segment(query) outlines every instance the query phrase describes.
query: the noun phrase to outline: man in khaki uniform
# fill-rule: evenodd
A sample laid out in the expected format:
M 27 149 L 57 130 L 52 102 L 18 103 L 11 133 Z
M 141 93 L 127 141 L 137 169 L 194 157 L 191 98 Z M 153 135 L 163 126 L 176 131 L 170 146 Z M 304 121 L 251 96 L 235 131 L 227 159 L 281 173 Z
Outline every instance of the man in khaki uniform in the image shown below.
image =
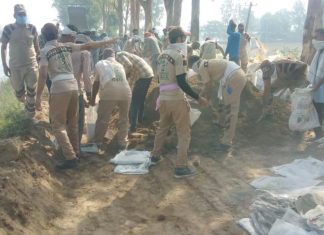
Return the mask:
M 116 54 L 116 60 L 124 66 L 126 73 L 127 77 L 132 88 L 132 99 L 130 109 L 130 121 L 131 125 L 130 130 L 131 132 L 135 132 L 137 127 L 137 122 L 143 123 L 144 113 L 144 104 L 146 96 L 154 74 L 152 69 L 148 63 L 142 58 L 134 54 L 126 52 L 121 52 Z
M 156 134 L 152 154 L 151 161 L 153 165 L 161 161 L 161 151 L 168 132 L 173 123 L 175 125 L 178 138 L 177 155 L 174 177 L 181 178 L 191 176 L 196 173 L 188 167 L 188 159 L 187 152 L 189 147 L 191 136 L 190 129 L 190 106 L 186 98 L 185 93 L 198 101 L 200 105 L 207 106 L 207 100 L 195 93 L 187 83 L 186 81 L 187 63 L 187 59 L 184 53 L 179 48 L 177 44 L 184 44 L 188 33 L 184 32 L 181 27 L 173 27 L 169 33 L 169 37 L 170 45 L 163 51 L 158 60 L 158 74 L 160 86 L 160 96 L 157 102 L 159 107 L 160 117 L 159 128 Z
M 103 52 L 103 59 L 96 64 L 95 71 L 95 78 L 93 86 L 93 94 L 91 100 L 90 105 L 95 105 L 96 96 L 99 90 L 100 100 L 98 110 L 98 116 L 95 129 L 95 141 L 98 145 L 102 144 L 106 132 L 107 132 L 109 120 L 112 112 L 117 105 L 119 110 L 118 129 L 117 135 L 119 148 L 121 150 L 127 148 L 128 124 L 128 115 L 131 99 L 131 90 L 127 80 L 125 71 L 123 66 L 115 60 L 115 55 L 113 49 L 105 49 Z
M 79 142 L 78 133 L 78 101 L 79 97 L 78 92 L 78 85 L 73 73 L 73 69 L 71 53 L 75 51 L 89 50 L 93 48 L 98 48 L 114 42 L 114 40 L 95 42 L 90 42 L 82 45 L 71 43 L 60 43 L 57 41 L 58 37 L 58 30 L 54 24 L 46 23 L 42 29 L 42 33 L 46 41 L 45 47 L 41 50 L 41 56 L 39 74 L 39 78 L 37 87 L 36 106 L 37 110 L 41 110 L 41 100 L 42 94 L 48 74 L 52 83 L 50 91 L 49 110 L 49 114 L 53 131 L 59 145 L 62 148 L 63 154 L 66 159 L 63 163 L 56 166 L 56 169 L 63 170 L 74 168 L 78 165 Z
M 90 77 L 91 73 L 91 53 L 85 50 L 83 51 L 75 51 L 71 54 L 74 76 L 77 80 L 79 91 L 79 118 L 78 122 L 79 130 L 79 139 L 81 142 L 84 126 L 85 115 L 84 96 L 84 91 L 86 92 L 86 96 L 88 101 L 90 101 L 91 96 L 92 82 Z M 61 33 L 61 37 L 60 41 L 63 43 L 70 43 L 75 42 L 78 44 L 86 43 L 82 37 L 77 37 L 77 31 L 78 31 L 76 27 L 72 25 L 68 25 Z M 75 29 L 76 31 L 71 30 Z M 72 29 L 68 28 L 71 27 Z
M 1 55 L 3 67 L 3 70 L 6 76 L 10 77 L 10 81 L 13 88 L 19 101 L 23 102 L 25 105 L 25 109 L 28 117 L 32 118 L 35 113 L 35 92 L 37 80 L 37 74 L 38 70 L 37 57 L 39 54 L 39 47 L 36 27 L 31 24 L 27 24 L 27 18 L 26 11 L 23 5 L 18 4 L 14 6 L 14 16 L 17 22 L 5 26 L 3 30 L 1 41 L 2 42 L 1 49 Z M 9 67 L 7 64 L 7 46 L 9 43 Z
M 133 29 L 133 34 L 126 42 L 124 46 L 123 51 L 124 51 L 140 56 L 142 56 L 142 41 L 138 34 L 138 29 Z
M 224 134 L 219 144 L 216 145 L 216 149 L 222 151 L 227 151 L 231 147 L 233 138 L 234 138 L 238 117 L 240 102 L 240 95 L 247 81 L 244 73 L 236 63 L 224 60 L 218 60 L 214 59 L 210 60 L 202 60 L 196 56 L 192 56 L 189 60 L 189 68 L 191 68 L 200 75 L 204 83 L 204 88 L 202 93 L 206 95 L 209 100 L 213 92 L 215 92 L 215 83 L 219 83 L 218 98 L 223 102 L 221 109 L 222 118 L 225 129 Z
M 211 39 L 212 38 L 207 37 L 205 41 L 201 47 L 200 52 L 200 57 L 204 59 L 214 59 L 216 58 L 217 50 L 219 50 L 224 58 L 224 51 L 222 47 L 216 42 Z
M 245 32 L 244 31 L 244 24 L 242 23 L 241 22 L 238 26 L 238 30 L 241 35 L 240 42 L 240 64 L 242 69 L 246 74 L 247 70 L 248 60 L 247 46 L 250 41 L 250 35 Z
M 148 59 L 147 60 L 149 61 L 152 68 L 155 76 L 156 76 L 157 72 L 157 59 L 161 52 L 159 45 L 158 40 L 154 35 L 153 33 L 147 32 L 144 35 L 144 42 L 143 57 Z

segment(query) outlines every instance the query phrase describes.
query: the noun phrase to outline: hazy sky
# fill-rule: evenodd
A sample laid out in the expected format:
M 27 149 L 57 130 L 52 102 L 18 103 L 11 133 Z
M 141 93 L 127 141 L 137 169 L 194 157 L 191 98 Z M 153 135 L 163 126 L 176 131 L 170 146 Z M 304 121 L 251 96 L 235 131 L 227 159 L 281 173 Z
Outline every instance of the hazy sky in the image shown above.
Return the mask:
M 17 3 L 21 3 L 25 5 L 27 10 L 27 13 L 31 23 L 35 24 L 39 30 L 44 24 L 48 22 L 53 22 L 57 18 L 57 14 L 56 9 L 52 7 L 52 0 L 17 0 L 19 1 L 11 0 L 0 0 L 0 7 L 1 11 L 0 18 L 0 27 L 4 27 L 3 26 L 14 21 L 13 16 L 13 6 Z M 256 16 L 260 16 L 267 12 L 274 12 L 278 10 L 284 8 L 289 9 L 294 5 L 295 0 L 252 0 L 252 2 L 257 4 L 253 8 L 254 13 Z M 211 20 L 219 20 L 221 17 L 220 7 L 222 2 L 227 0 L 201 0 L 201 25 L 205 24 Z M 187 28 L 190 24 L 191 12 L 191 0 L 183 0 L 182 26 Z M 244 5 L 248 5 L 250 1 L 244 0 L 239 0 L 240 4 Z M 302 0 L 306 8 L 307 4 L 307 0 Z
M 241 6 L 248 6 L 251 1 L 254 5 L 252 9 L 255 16 L 259 17 L 268 12 L 273 13 L 281 9 L 291 9 L 296 1 L 297 0 L 254 0 L 250 1 L 246 0 L 237 0 L 238 4 L 241 4 Z M 201 0 L 200 24 L 203 25 L 212 20 L 221 20 L 221 12 L 220 8 L 222 4 L 225 0 Z M 188 21 L 190 21 L 191 15 L 191 0 L 183 0 L 183 6 L 184 10 L 182 12 L 182 20 L 181 24 L 185 27 L 189 25 Z M 305 9 L 307 9 L 307 0 L 301 0 L 304 5 Z M 235 15 L 232 16 L 235 18 Z

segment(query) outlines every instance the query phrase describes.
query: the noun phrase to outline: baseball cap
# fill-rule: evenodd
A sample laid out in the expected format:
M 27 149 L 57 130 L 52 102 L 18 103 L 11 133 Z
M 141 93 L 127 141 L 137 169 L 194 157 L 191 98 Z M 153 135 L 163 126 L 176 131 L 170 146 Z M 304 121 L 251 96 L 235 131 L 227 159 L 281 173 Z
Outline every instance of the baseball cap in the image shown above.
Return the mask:
M 174 27 L 172 27 L 169 32 L 168 35 L 169 33 L 169 39 L 173 38 L 177 38 L 183 36 L 189 36 L 192 34 L 189 32 L 187 32 L 182 29 L 182 27 L 176 26 Z
M 61 32 L 62 35 L 70 35 L 75 37 L 77 34 L 76 32 L 67 27 L 65 27 Z
M 16 4 L 14 7 L 14 11 L 15 15 L 17 13 L 26 13 L 26 9 L 25 9 L 24 5 L 20 4 Z

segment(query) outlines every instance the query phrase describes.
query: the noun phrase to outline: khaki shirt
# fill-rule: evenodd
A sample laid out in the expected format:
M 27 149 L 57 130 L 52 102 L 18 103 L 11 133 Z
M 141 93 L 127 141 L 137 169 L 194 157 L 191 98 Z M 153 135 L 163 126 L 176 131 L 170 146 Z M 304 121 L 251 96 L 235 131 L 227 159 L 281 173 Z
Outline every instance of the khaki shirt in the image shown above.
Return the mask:
M 23 66 L 37 64 L 37 53 L 35 50 L 34 43 L 35 37 L 37 40 L 37 31 L 35 26 L 31 24 L 27 24 L 26 26 L 22 26 L 15 24 L 9 24 L 4 27 L 1 40 L 2 43 L 9 43 L 9 64 L 10 68 L 17 68 Z
M 40 54 L 40 66 L 44 65 L 48 66 L 48 70 L 49 78 L 53 81 L 51 89 L 51 93 L 57 93 L 74 90 L 78 90 L 78 86 L 77 81 L 74 77 L 73 67 L 71 54 L 75 51 L 80 51 L 80 44 L 68 43 L 60 43 L 55 40 L 53 40 L 46 43 Z M 69 77 L 73 79 L 68 79 L 56 81 L 55 80 L 56 77 L 63 77 L 61 76 Z
M 155 37 L 156 36 L 151 36 L 144 39 L 144 43 L 143 56 L 147 58 L 151 58 L 154 55 L 159 55 L 161 52 L 158 41 Z
M 246 34 L 241 34 L 240 45 L 240 59 L 242 63 L 248 63 L 248 59 L 247 46 L 249 41 L 247 39 L 245 35 Z
M 210 40 L 206 41 L 201 47 L 201 58 L 204 59 L 215 59 L 216 57 L 216 43 L 214 41 Z
M 225 60 L 221 60 L 213 59 L 211 60 L 202 60 L 199 66 L 198 71 L 204 83 L 208 83 L 210 81 L 217 82 L 224 77 L 225 71 L 227 67 L 227 63 L 229 63 Z
M 187 72 L 187 61 L 185 55 L 179 50 L 173 49 L 171 43 L 167 49 L 162 52 L 158 59 L 158 73 L 160 86 L 167 84 L 177 84 L 177 80 L 176 77 Z M 169 91 L 160 91 L 160 100 L 180 100 L 185 98 L 184 92 L 180 89 Z

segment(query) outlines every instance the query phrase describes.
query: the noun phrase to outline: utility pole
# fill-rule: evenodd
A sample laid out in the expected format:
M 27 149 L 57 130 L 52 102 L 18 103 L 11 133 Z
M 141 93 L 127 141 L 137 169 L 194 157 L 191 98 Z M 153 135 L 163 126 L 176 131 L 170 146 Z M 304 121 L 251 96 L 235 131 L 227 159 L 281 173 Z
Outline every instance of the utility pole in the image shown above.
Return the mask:
M 251 12 L 252 11 L 252 7 L 257 5 L 258 4 L 254 4 L 253 5 L 252 0 L 249 5 L 249 6 L 248 14 L 245 26 L 245 30 L 247 33 L 249 24 Z

